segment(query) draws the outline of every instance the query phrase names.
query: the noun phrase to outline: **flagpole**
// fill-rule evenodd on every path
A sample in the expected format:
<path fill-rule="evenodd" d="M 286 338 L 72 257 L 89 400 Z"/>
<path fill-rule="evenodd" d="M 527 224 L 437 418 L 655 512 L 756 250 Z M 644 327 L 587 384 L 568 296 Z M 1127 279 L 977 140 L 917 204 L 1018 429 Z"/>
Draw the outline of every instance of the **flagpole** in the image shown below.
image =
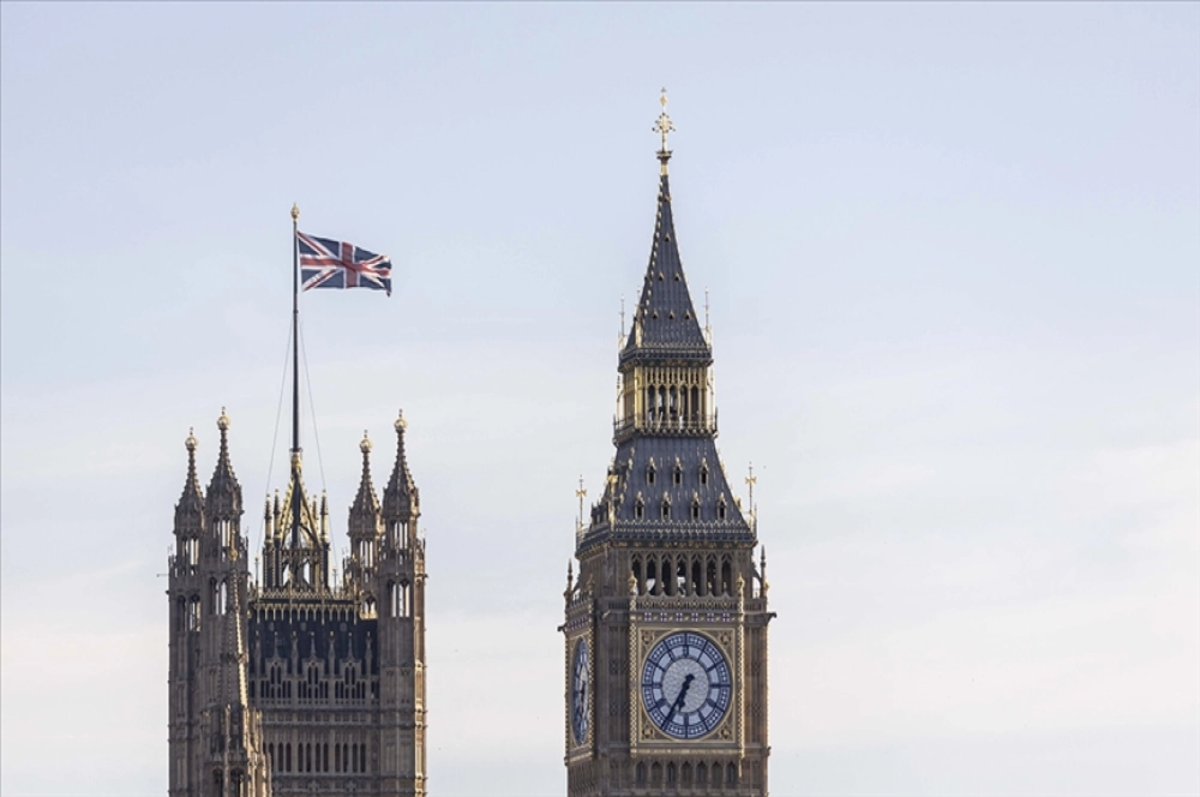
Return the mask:
<path fill-rule="evenodd" d="M 291 473 L 293 493 L 292 498 L 292 546 L 296 547 L 299 542 L 298 538 L 301 521 L 300 502 L 301 498 L 300 481 L 299 403 L 298 350 L 298 279 L 299 275 L 298 258 L 298 227 L 299 207 L 294 203 L 290 213 L 293 221 L 293 327 L 292 332 L 293 356 L 292 426 Z"/>

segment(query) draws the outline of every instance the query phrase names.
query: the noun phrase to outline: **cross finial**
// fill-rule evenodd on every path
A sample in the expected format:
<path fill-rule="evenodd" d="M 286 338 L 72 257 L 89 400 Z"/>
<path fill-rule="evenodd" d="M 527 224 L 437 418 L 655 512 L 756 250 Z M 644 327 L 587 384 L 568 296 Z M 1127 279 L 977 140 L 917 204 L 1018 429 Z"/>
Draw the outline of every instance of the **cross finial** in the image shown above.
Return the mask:
<path fill-rule="evenodd" d="M 705 302 L 704 306 L 705 318 L 705 327 L 704 332 L 706 340 L 711 347 L 712 342 L 712 338 L 710 320 L 710 313 L 709 290 L 708 285 L 705 288 Z"/>
<path fill-rule="evenodd" d="M 620 330 L 618 340 L 618 350 L 623 346 L 625 337 L 625 298 L 622 294 L 620 304 Z"/>
<path fill-rule="evenodd" d="M 757 481 L 757 477 L 755 476 L 752 462 L 749 462 L 748 474 L 744 481 L 748 487 L 748 501 L 751 518 L 755 520 L 756 510 L 754 502 L 754 487 Z"/>
<path fill-rule="evenodd" d="M 583 528 L 584 499 L 587 494 L 587 490 L 583 487 L 584 481 L 581 474 L 578 481 L 578 487 L 575 494 L 579 502 L 579 508 L 578 527 Z"/>
<path fill-rule="evenodd" d="M 668 134 L 676 129 L 666 110 L 668 101 L 666 90 L 664 87 L 661 91 L 660 102 L 662 110 L 652 129 L 661 135 L 661 148 L 658 154 L 661 164 L 662 174 L 667 174 L 667 162 L 672 154 L 668 148 Z"/>

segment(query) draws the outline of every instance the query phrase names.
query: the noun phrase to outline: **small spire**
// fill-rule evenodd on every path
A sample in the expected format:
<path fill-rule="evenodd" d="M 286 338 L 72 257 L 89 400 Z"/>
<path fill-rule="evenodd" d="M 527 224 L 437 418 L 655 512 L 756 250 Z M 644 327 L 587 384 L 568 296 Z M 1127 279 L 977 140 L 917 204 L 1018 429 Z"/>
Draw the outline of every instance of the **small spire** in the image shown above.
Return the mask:
<path fill-rule="evenodd" d="M 320 506 L 320 533 L 322 542 L 329 543 L 328 522 L 328 505 L 327 496 L 324 488 L 321 493 Z"/>
<path fill-rule="evenodd" d="M 220 434 L 219 451 L 219 460 L 228 460 L 228 431 L 231 425 L 231 421 L 226 412 L 226 408 L 223 405 L 220 415 L 217 420 L 217 425 Z"/>
<path fill-rule="evenodd" d="M 211 517 L 223 519 L 237 519 L 242 513 L 242 492 L 231 464 L 228 446 L 228 431 L 231 425 L 231 421 L 224 406 L 216 423 L 220 433 L 218 460 L 207 491 L 207 509 Z"/>
<path fill-rule="evenodd" d="M 394 424 L 397 437 L 397 450 L 395 462 L 383 499 L 383 515 L 388 520 L 410 520 L 419 515 L 419 494 L 407 464 L 405 442 L 407 423 L 401 410 Z"/>
<path fill-rule="evenodd" d="M 661 164 L 661 175 L 667 175 L 667 164 L 672 154 L 668 147 L 668 134 L 676 129 L 666 110 L 668 102 L 666 88 L 661 89 L 660 103 L 662 110 L 652 129 L 661 135 L 661 148 L 657 154 Z"/>
<path fill-rule="evenodd" d="M 767 577 L 767 563 L 765 551 L 765 545 L 762 545 L 760 553 L 760 569 L 759 573 L 761 585 L 761 594 L 764 598 L 767 594 L 769 589 L 769 583 Z"/>
<path fill-rule="evenodd" d="M 195 453 L 198 446 L 198 441 L 194 434 L 194 429 L 189 427 L 189 432 L 185 442 L 185 446 L 188 453 L 188 463 L 185 484 L 181 497 L 176 507 L 176 530 L 180 531 L 185 527 L 193 531 L 197 531 L 202 523 L 204 503 L 203 493 L 199 483 L 196 468 Z"/>
<path fill-rule="evenodd" d="M 198 441 L 194 434 L 194 428 L 189 427 L 189 433 L 185 441 L 185 446 L 188 453 L 188 460 L 187 483 L 189 487 L 194 485 L 197 492 L 199 492 L 199 487 L 196 469 L 195 453 L 198 447 Z"/>
<path fill-rule="evenodd" d="M 350 510 L 349 531 L 352 536 L 367 536 L 374 537 L 378 531 L 378 521 L 380 505 L 373 487 L 370 470 L 370 453 L 373 446 L 365 430 L 359 445 L 363 460 L 359 489 Z"/>

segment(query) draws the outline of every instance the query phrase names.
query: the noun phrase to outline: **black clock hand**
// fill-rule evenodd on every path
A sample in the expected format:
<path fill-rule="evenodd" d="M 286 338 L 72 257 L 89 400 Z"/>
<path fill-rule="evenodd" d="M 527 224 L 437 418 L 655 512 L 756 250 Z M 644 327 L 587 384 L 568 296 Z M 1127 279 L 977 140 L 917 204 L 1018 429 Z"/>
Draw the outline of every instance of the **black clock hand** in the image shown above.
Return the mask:
<path fill-rule="evenodd" d="M 663 724 L 669 724 L 677 710 L 681 709 L 686 698 L 689 687 L 695 676 L 691 672 L 685 677 L 684 682 L 676 699 L 671 706 L 670 710 Z"/>

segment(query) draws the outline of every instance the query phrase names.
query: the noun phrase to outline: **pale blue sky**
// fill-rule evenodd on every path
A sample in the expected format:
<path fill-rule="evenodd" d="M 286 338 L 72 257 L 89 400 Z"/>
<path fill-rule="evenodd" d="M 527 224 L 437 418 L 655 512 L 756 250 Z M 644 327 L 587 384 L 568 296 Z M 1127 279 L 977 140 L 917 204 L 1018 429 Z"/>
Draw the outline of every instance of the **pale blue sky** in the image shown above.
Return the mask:
<path fill-rule="evenodd" d="M 216 415 L 230 408 L 234 464 L 252 507 L 281 481 L 285 442 L 270 459 L 290 305 L 289 207 L 299 202 L 302 229 L 393 255 L 396 295 L 321 292 L 302 299 L 321 453 L 306 432 L 308 484 L 328 489 L 340 546 L 358 472 L 358 437 L 372 430 L 377 486 L 391 465 L 390 420 L 404 406 L 429 539 L 432 793 L 440 797 L 563 793 L 560 604 L 579 474 L 595 490 L 609 460 L 620 297 L 632 306 L 649 250 L 656 188 L 658 88 L 671 90 L 673 194 L 681 251 L 696 301 L 711 288 L 722 455 L 736 483 L 752 459 L 772 585 L 772 793 L 791 795 L 1197 795 L 1200 787 L 1200 4 L 337 5 L 0 4 L 0 372 L 2 376 L 2 757 L 4 795 L 160 795 L 166 788 L 164 566 L 188 426 L 196 425 L 203 470 L 213 466 Z M 245 525 L 257 545 L 256 508 Z"/>

